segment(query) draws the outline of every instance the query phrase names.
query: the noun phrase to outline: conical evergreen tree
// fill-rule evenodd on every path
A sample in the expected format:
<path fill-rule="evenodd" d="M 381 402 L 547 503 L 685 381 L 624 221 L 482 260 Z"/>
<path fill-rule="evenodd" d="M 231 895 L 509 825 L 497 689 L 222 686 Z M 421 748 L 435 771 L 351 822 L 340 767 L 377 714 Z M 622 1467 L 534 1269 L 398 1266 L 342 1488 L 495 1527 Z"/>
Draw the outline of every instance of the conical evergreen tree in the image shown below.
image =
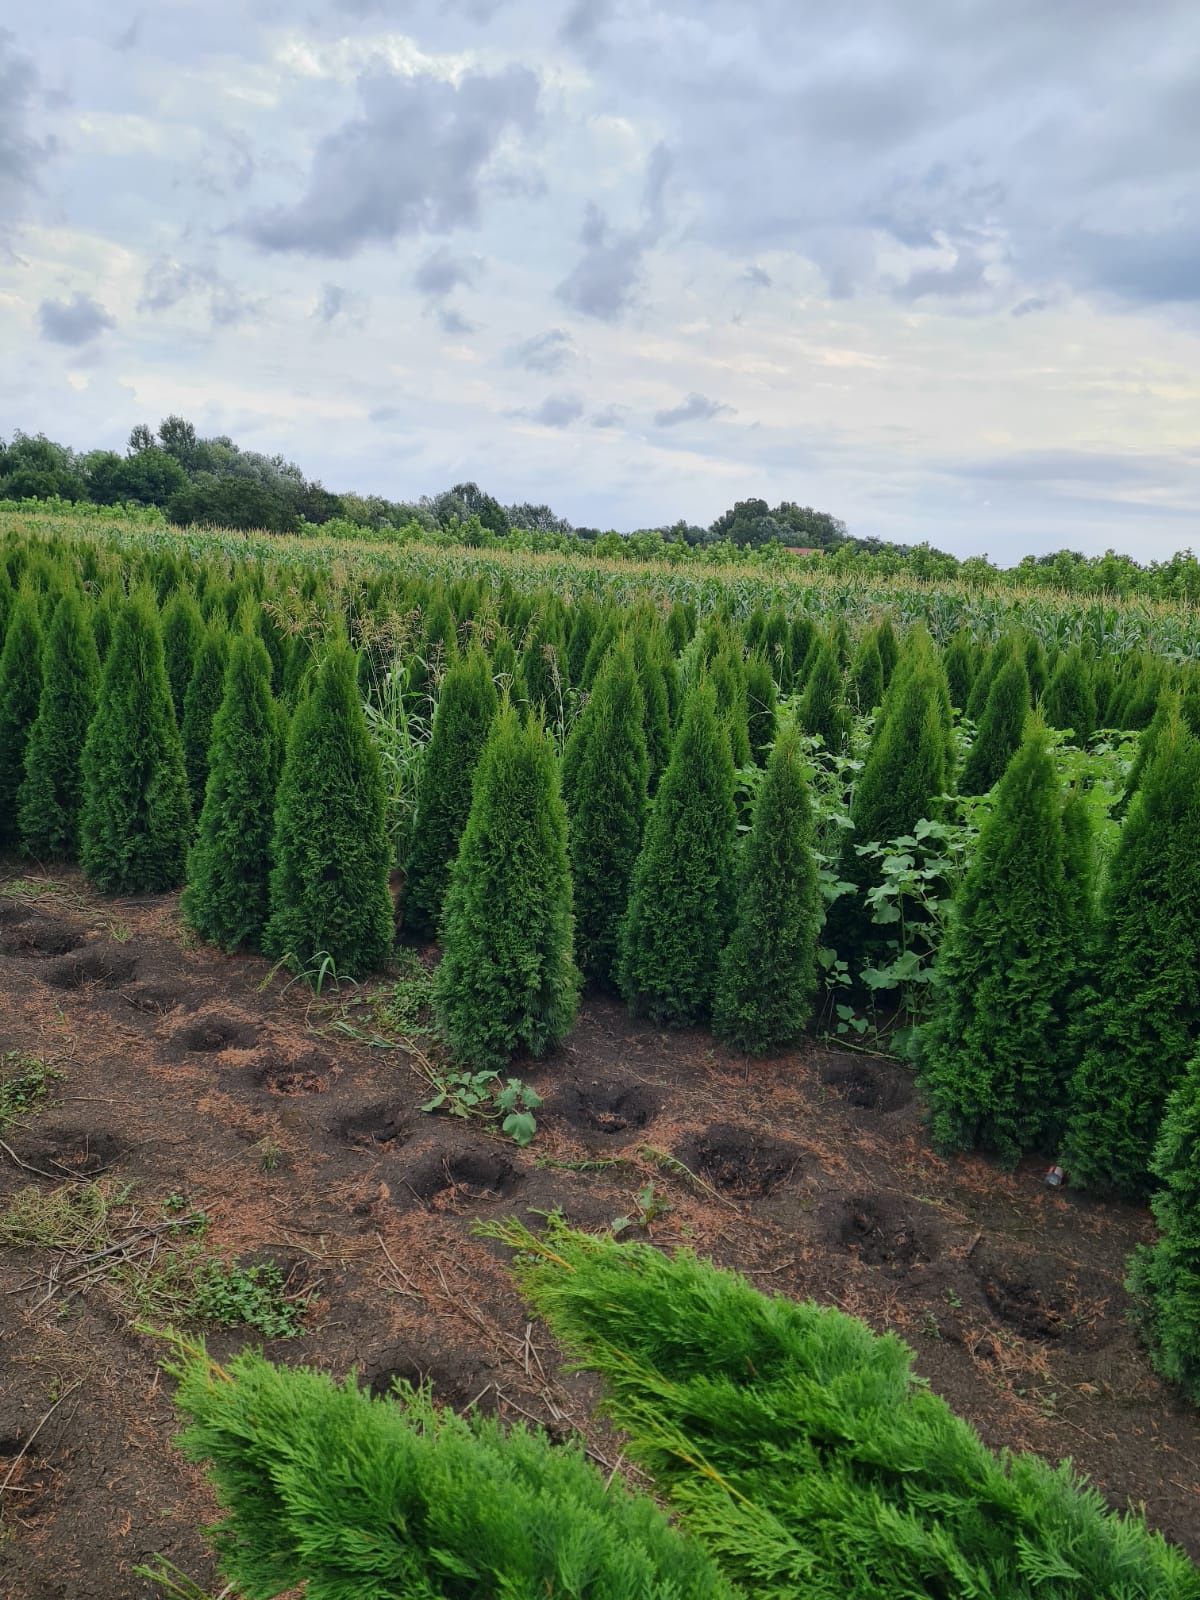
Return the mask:
<path fill-rule="evenodd" d="M 850 718 L 843 696 L 843 680 L 833 644 L 831 640 L 823 644 L 808 674 L 798 713 L 799 723 L 806 733 L 820 736 L 826 749 L 838 754 L 842 752 L 849 734 Z"/>
<path fill-rule="evenodd" d="M 869 631 L 863 635 L 856 653 L 853 669 L 853 690 L 855 703 L 860 714 L 865 715 L 881 705 L 884 690 L 882 663 L 874 633 Z"/>
<path fill-rule="evenodd" d="M 403 906 L 405 928 L 422 939 L 436 937 L 451 873 L 471 807 L 472 781 L 499 703 L 488 657 L 476 646 L 447 673 L 443 681 L 424 762 L 406 874 Z"/>
<path fill-rule="evenodd" d="M 1078 647 L 1074 647 L 1060 656 L 1043 699 L 1043 712 L 1049 724 L 1055 728 L 1072 730 L 1075 744 L 1085 745 L 1096 728 L 1097 709 L 1095 693 L 1088 664 Z"/>
<path fill-rule="evenodd" d="M 732 921 L 735 828 L 734 771 L 725 729 L 718 715 L 714 687 L 706 684 L 694 690 L 686 704 L 669 763 L 655 797 L 635 871 L 628 912 L 622 930 L 621 989 L 632 1009 L 675 1026 L 703 1020 L 710 1012 L 718 962 Z"/>
<path fill-rule="evenodd" d="M 475 774 L 471 810 L 454 866 L 443 921 L 444 955 L 435 979 L 435 1009 L 442 1032 L 455 1058 L 476 1069 L 501 1068 L 518 1052 L 541 1057 L 564 1039 L 576 1015 L 579 975 L 572 957 L 573 929 L 571 880 L 567 852 L 567 827 L 553 746 L 536 719 L 521 724 L 514 709 L 505 704 L 496 717 Z"/>
<path fill-rule="evenodd" d="M 777 694 L 775 680 L 768 662 L 762 655 L 755 655 L 746 664 L 746 689 L 748 709 L 748 731 L 753 758 L 758 766 L 764 767 L 775 739 L 777 727 Z"/>
<path fill-rule="evenodd" d="M 103 670 L 97 707 L 82 754 L 83 798 L 80 816 L 80 860 L 87 877 L 105 893 L 131 894 L 162 891 L 179 885 L 184 879 L 191 818 L 182 748 L 166 673 L 157 613 L 147 592 L 132 594 L 118 613 Z"/>
<path fill-rule="evenodd" d="M 714 1008 L 714 1031 L 729 1044 L 757 1055 L 795 1043 L 811 1018 L 817 986 L 817 946 L 824 916 L 811 842 L 811 809 L 801 748 L 795 727 L 787 727 L 777 739 L 755 800 L 752 827 L 741 852 L 734 931 L 720 961 Z"/>
<path fill-rule="evenodd" d="M 1075 919 L 1075 898 L 1065 875 L 1062 809 L 1058 780 L 1043 729 L 1034 722 L 1000 782 L 995 807 L 983 825 L 974 858 L 957 896 L 952 923 L 937 958 L 934 1016 L 922 1033 L 920 1083 L 929 1101 L 933 1138 L 941 1149 L 983 1147 L 1014 1164 L 1023 1153 L 1036 1150 L 1053 1153 L 1062 1130 L 1072 1058 L 1068 1009 L 1081 958 L 1082 933 Z"/>
<path fill-rule="evenodd" d="M 790 628 L 789 655 L 789 693 L 796 694 L 803 693 L 805 666 L 815 645 L 819 642 L 819 630 L 811 618 L 802 614 L 793 619 Z"/>
<path fill-rule="evenodd" d="M 900 648 L 896 639 L 890 616 L 885 616 L 877 627 L 875 635 L 876 644 L 880 655 L 885 690 L 889 685 L 899 663 L 900 655 Z"/>
<path fill-rule="evenodd" d="M 716 692 L 718 711 L 727 729 L 734 766 L 740 769 L 751 765 L 753 760 L 749 735 L 745 666 L 740 656 L 730 647 L 721 650 L 709 666 L 708 677 Z"/>
<path fill-rule="evenodd" d="M 856 843 L 883 841 L 908 833 L 919 819 L 935 815 L 937 798 L 947 790 L 952 749 L 946 722 L 947 691 L 939 659 L 925 630 L 915 630 L 909 635 L 905 657 L 893 677 L 854 792 L 851 812 Z"/>
<path fill-rule="evenodd" d="M 1200 1024 L 1200 852 L 1195 847 L 1200 828 L 1200 745 L 1176 715 L 1161 737 L 1157 753 L 1132 804 L 1109 869 L 1101 910 L 1097 972 L 1099 996 L 1089 1010 L 1083 1053 L 1071 1085 L 1071 1109 L 1064 1162 L 1074 1182 L 1139 1198 L 1149 1187 L 1148 1168 L 1164 1103 L 1194 1051 Z"/>
<path fill-rule="evenodd" d="M 1025 630 L 1021 642 L 1021 658 L 1025 667 L 1029 690 L 1031 705 L 1036 705 L 1046 693 L 1049 677 L 1046 652 L 1039 638 L 1031 632 Z"/>
<path fill-rule="evenodd" d="M 185 695 L 195 669 L 195 659 L 204 635 L 204 623 L 198 607 L 190 591 L 182 588 L 170 600 L 161 615 L 162 648 L 177 726 L 182 722 Z"/>
<path fill-rule="evenodd" d="M 1153 759 L 1164 731 L 1170 726 L 1179 714 L 1183 712 L 1186 724 L 1194 734 L 1198 731 L 1186 716 L 1186 711 L 1175 694 L 1169 691 L 1161 695 L 1153 718 L 1142 733 L 1135 758 L 1127 776 L 1119 808 L 1122 812 L 1126 810 L 1133 796 L 1141 785 L 1147 769 Z"/>
<path fill-rule="evenodd" d="M 609 652 L 589 699 L 568 740 L 563 763 L 563 795 L 567 810 L 570 861 L 574 888 L 576 958 L 584 976 L 607 986 L 615 983 L 621 923 L 628 904 L 633 871 L 641 845 L 646 810 L 649 767 L 643 724 L 642 697 L 630 644 L 622 641 Z"/>
<path fill-rule="evenodd" d="M 1194 1056 L 1168 1099 L 1150 1168 L 1159 1185 L 1151 1203 L 1161 1235 L 1154 1245 L 1140 1248 L 1132 1258 L 1129 1289 L 1139 1303 L 1138 1313 L 1156 1371 L 1181 1387 L 1192 1403 L 1200 1407 L 1200 1055 Z"/>
<path fill-rule="evenodd" d="M 368 733 L 357 689 L 355 655 L 343 641 L 329 644 L 312 688 L 292 719 L 278 791 L 275 815 L 269 918 L 262 942 L 267 955 L 292 957 L 306 970 L 318 958 L 331 957 L 339 973 L 355 977 L 378 968 L 388 956 L 393 943 L 393 910 L 388 883 L 391 852 L 387 835 L 385 790 L 378 752 Z"/>
<path fill-rule="evenodd" d="M 960 777 L 959 788 L 964 795 L 985 794 L 1000 778 L 1021 741 L 1030 709 L 1029 683 L 1022 661 L 1011 660 L 1003 666 L 993 682 L 974 742 L 968 754 Z"/>
<path fill-rule="evenodd" d="M 44 649 L 44 676 L 37 717 L 31 730 L 25 756 L 25 774 L 20 788 L 18 811 L 23 852 L 41 860 L 72 859 L 78 854 L 80 813 L 83 792 L 82 755 L 87 732 L 95 712 L 100 671 L 97 653 L 81 600 L 72 588 L 58 602 Z"/>
<path fill-rule="evenodd" d="M 968 629 L 962 627 L 953 636 L 944 652 L 944 667 L 952 706 L 960 712 L 965 712 L 979 666 L 978 651 L 974 638 Z"/>
<path fill-rule="evenodd" d="M 966 717 L 977 725 L 981 719 L 994 681 L 1001 669 L 1010 661 L 1018 658 L 1017 642 L 1012 635 L 1005 635 L 994 643 L 986 652 L 974 679 L 965 709 Z"/>
<path fill-rule="evenodd" d="M 786 615 L 780 607 L 775 607 L 767 615 L 763 632 L 761 652 L 769 664 L 780 694 L 788 694 L 791 690 L 791 675 L 790 630 Z"/>
<path fill-rule="evenodd" d="M 185 696 L 181 734 L 193 817 L 198 819 L 203 805 L 209 765 L 209 754 L 213 720 L 223 699 L 225 674 L 229 652 L 229 637 L 224 625 L 207 628 L 196 656 L 196 664 Z"/>
<path fill-rule="evenodd" d="M 643 703 L 643 726 L 648 762 L 648 790 L 652 795 L 669 758 L 671 741 L 671 718 L 666 674 L 660 650 L 656 648 L 656 641 L 643 629 L 636 629 L 632 635 L 631 646 Z"/>
<path fill-rule="evenodd" d="M 275 802 L 284 749 L 283 717 L 271 694 L 272 671 L 269 655 L 256 632 L 245 631 L 232 639 L 221 702 L 212 722 L 209 767 L 197 836 L 188 858 L 188 884 L 181 901 L 185 918 L 203 937 L 227 950 L 260 947 L 268 909 Z"/>
<path fill-rule="evenodd" d="M 37 595 L 26 588 L 16 599 L 0 656 L 0 848 L 18 846 L 20 839 L 18 808 L 20 790 L 24 780 L 27 746 L 38 714 L 43 684 L 43 640 Z"/>
<path fill-rule="evenodd" d="M 1083 942 L 1080 948 L 1089 954 L 1096 921 L 1096 828 L 1087 793 L 1077 784 L 1067 793 L 1062 811 L 1064 872 L 1072 908 L 1071 913 L 1072 922 L 1080 931 Z"/>

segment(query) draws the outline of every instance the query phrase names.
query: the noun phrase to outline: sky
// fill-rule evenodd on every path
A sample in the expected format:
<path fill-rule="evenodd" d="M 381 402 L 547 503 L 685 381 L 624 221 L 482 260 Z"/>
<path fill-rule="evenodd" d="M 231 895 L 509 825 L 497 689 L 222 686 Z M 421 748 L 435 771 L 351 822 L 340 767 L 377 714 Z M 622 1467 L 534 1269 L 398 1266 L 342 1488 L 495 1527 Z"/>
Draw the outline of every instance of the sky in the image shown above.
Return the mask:
<path fill-rule="evenodd" d="M 132 425 L 176 412 L 249 448 L 286 455 L 328 486 L 409 499 L 470 478 L 503 501 L 547 502 L 577 524 L 630 529 L 684 519 L 706 525 L 738 498 L 792 499 L 842 516 L 853 532 L 1012 561 L 1029 551 L 1115 548 L 1148 560 L 1200 542 L 1200 9 L 1193 0 L 821 0 L 161 0 L 143 9 L 114 0 L 52 0 L 44 6 L 0 4 L 0 435 L 39 430 L 76 447 L 122 447 Z"/>

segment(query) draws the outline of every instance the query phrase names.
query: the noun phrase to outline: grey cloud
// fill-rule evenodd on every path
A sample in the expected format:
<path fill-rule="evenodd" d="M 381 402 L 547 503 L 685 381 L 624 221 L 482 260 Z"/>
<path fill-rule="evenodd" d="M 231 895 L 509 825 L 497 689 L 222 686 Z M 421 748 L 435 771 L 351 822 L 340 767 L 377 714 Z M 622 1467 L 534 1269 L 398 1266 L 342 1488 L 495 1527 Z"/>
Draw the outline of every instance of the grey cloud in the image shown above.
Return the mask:
<path fill-rule="evenodd" d="M 1097 450 L 1054 449 L 1019 452 L 958 465 L 952 469 L 956 476 L 975 479 L 1018 484 L 1043 485 L 1067 482 L 1076 484 L 1129 485 L 1148 484 L 1178 473 L 1183 463 L 1180 459 L 1148 455 L 1140 456 Z M 1200 463 L 1193 461 L 1192 470 Z"/>
<path fill-rule="evenodd" d="M 773 281 L 769 273 L 764 269 L 756 264 L 750 264 L 742 274 L 742 281 L 753 287 L 768 288 L 772 286 Z"/>
<path fill-rule="evenodd" d="M 444 297 L 460 286 L 469 286 L 475 283 L 481 267 L 477 257 L 455 257 L 445 246 L 441 246 L 419 265 L 414 275 L 414 284 L 420 292 L 433 298 Z"/>
<path fill-rule="evenodd" d="M 589 203 L 580 236 L 583 252 L 578 262 L 557 290 L 558 297 L 575 311 L 606 321 L 614 321 L 629 307 L 639 283 L 644 255 L 661 237 L 665 223 L 664 208 L 665 187 L 671 168 L 671 156 L 661 142 L 652 152 L 647 166 L 642 205 L 643 221 L 637 228 L 613 229 L 603 211 L 593 203 Z"/>
<path fill-rule="evenodd" d="M 519 344 L 509 352 L 510 363 L 541 374 L 552 375 L 561 371 L 576 359 L 575 345 L 569 334 L 559 328 L 552 328 Z"/>
<path fill-rule="evenodd" d="M 197 296 L 207 296 L 210 319 L 214 326 L 226 327 L 238 324 L 261 310 L 261 302 L 246 294 L 214 268 L 200 267 L 164 257 L 157 260 L 147 269 L 138 303 L 138 310 L 158 313 L 171 309 L 186 299 Z"/>
<path fill-rule="evenodd" d="M 654 416 L 655 425 L 660 428 L 668 428 L 691 422 L 709 420 L 721 414 L 731 412 L 732 408 L 696 392 L 692 392 L 676 406 L 657 411 Z"/>
<path fill-rule="evenodd" d="M 78 291 L 71 299 L 41 301 L 38 311 L 38 318 L 43 336 L 50 341 L 73 347 L 84 346 L 115 325 L 115 321 L 107 309 L 90 297 Z"/>
<path fill-rule="evenodd" d="M 298 252 L 325 257 L 348 257 L 369 243 L 386 243 L 403 234 L 446 232 L 479 222 L 481 178 L 503 135 L 511 129 L 528 130 L 535 118 L 539 84 L 535 74 L 525 67 L 511 66 L 493 75 L 470 73 L 454 84 L 427 76 L 408 77 L 374 69 L 359 79 L 360 114 L 320 141 L 314 153 L 306 192 L 297 202 L 249 217 L 241 230 L 264 250 Z"/>
<path fill-rule="evenodd" d="M 332 282 L 326 281 L 322 285 L 312 317 L 327 327 L 340 319 L 349 322 L 361 322 L 366 306 L 366 297 L 354 291 Z"/>
<path fill-rule="evenodd" d="M 626 409 L 615 404 L 611 404 L 594 413 L 590 419 L 591 425 L 599 429 L 606 429 L 620 426 L 624 419 Z"/>
<path fill-rule="evenodd" d="M 123 53 L 134 49 L 140 42 L 145 14 L 139 11 L 133 16 L 128 24 L 114 38 L 112 42 L 114 50 Z"/>
<path fill-rule="evenodd" d="M 52 147 L 35 139 L 28 128 L 29 115 L 37 85 L 37 77 L 32 62 L 15 48 L 12 35 L 0 28 L 0 235 L 5 231 L 21 210 L 27 192 L 35 186 L 39 167 L 51 152 Z"/>
<path fill-rule="evenodd" d="M 1010 314 L 1015 318 L 1022 318 L 1045 309 L 1049 303 L 1048 299 L 1043 296 L 1031 296 L 1024 299 L 1012 307 Z"/>
<path fill-rule="evenodd" d="M 443 331 L 451 335 L 466 335 L 477 331 L 477 325 L 473 323 L 453 307 L 442 306 L 437 309 L 437 319 Z"/>
<path fill-rule="evenodd" d="M 550 395 L 529 415 L 536 421 L 543 425 L 555 428 L 564 428 L 579 420 L 584 412 L 584 402 L 579 395 L 571 393 Z"/>
<path fill-rule="evenodd" d="M 946 266 L 935 266 L 916 271 L 894 290 L 897 299 L 911 303 L 930 296 L 958 297 L 976 293 L 987 288 L 986 263 L 979 255 L 967 248 L 957 253 L 954 261 Z"/>

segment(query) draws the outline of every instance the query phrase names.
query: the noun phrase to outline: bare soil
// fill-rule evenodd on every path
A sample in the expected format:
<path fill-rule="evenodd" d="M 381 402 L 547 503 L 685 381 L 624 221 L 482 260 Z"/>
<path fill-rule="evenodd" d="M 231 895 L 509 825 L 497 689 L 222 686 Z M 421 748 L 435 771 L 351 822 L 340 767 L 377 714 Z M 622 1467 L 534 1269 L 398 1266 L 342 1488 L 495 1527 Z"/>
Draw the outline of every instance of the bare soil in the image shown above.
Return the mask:
<path fill-rule="evenodd" d="M 1144 1505 L 1150 1522 L 1200 1557 L 1200 1418 L 1153 1375 L 1126 1320 L 1125 1257 L 1151 1230 L 1149 1214 L 1048 1188 L 1035 1164 L 1008 1175 L 979 1159 L 942 1160 L 929 1149 L 909 1074 L 890 1062 L 811 1045 L 767 1062 L 748 1062 L 697 1031 L 663 1034 L 605 999 L 588 1000 L 568 1044 L 546 1063 L 515 1068 L 546 1097 L 535 1143 L 523 1151 L 475 1125 L 418 1110 L 430 1091 L 405 1050 L 372 1048 L 337 1027 L 362 1015 L 362 994 L 314 997 L 260 958 L 224 956 L 198 945 L 179 922 L 176 896 L 109 902 L 91 895 L 73 871 L 34 876 L 11 862 L 0 888 L 0 1050 L 37 1054 L 62 1072 L 47 1105 L 5 1136 L 0 1155 L 0 1209 L 22 1188 L 97 1178 L 131 1183 L 144 1213 L 185 1200 L 208 1211 L 208 1247 L 248 1263 L 276 1261 L 290 1284 L 316 1289 L 302 1336 L 265 1345 L 271 1358 L 350 1372 L 381 1394 L 396 1376 L 431 1383 L 442 1402 L 536 1419 L 561 1436 L 580 1429 L 597 1460 L 618 1468 L 620 1443 L 595 1419 L 592 1381 L 562 1372 L 556 1346 L 513 1289 L 502 1249 L 472 1237 L 474 1219 L 555 1209 L 586 1228 L 647 1214 L 637 1197 L 654 1184 L 653 1221 L 630 1231 L 668 1248 L 685 1243 L 744 1273 L 763 1290 L 837 1305 L 911 1342 L 920 1372 L 994 1445 L 1072 1458 L 1115 1506 Z M 216 1509 L 201 1475 L 171 1445 L 177 1424 L 157 1342 L 138 1333 L 103 1271 L 74 1293 L 52 1292 L 53 1251 L 0 1252 L 0 1589 L 8 1600 L 127 1600 L 156 1592 L 131 1569 L 160 1551 L 202 1584 L 215 1577 L 201 1530 Z M 244 1331 L 216 1331 L 208 1340 L 218 1358 L 246 1343 Z"/>

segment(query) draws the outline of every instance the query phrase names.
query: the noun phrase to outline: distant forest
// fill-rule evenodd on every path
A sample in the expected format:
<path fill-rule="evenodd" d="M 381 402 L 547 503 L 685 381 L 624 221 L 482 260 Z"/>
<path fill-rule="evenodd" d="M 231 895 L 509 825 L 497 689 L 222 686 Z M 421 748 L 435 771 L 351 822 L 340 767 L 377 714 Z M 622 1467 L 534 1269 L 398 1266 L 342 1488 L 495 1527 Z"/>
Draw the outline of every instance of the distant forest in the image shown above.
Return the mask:
<path fill-rule="evenodd" d="M 568 549 L 584 541 L 600 553 L 640 557 L 820 561 L 822 568 L 874 577 L 904 576 L 923 583 L 958 579 L 969 583 L 1021 585 L 1094 595 L 1142 596 L 1200 604 L 1200 564 L 1189 548 L 1162 562 L 1141 563 L 1112 551 L 1091 558 L 1068 550 L 1026 557 L 1004 569 L 982 556 L 961 559 L 924 543 L 912 546 L 853 535 L 838 516 L 790 501 L 741 500 L 705 527 L 682 521 L 625 533 L 575 526 L 544 503 L 502 504 L 472 481 L 457 484 L 438 495 L 395 501 L 376 495 L 330 491 L 283 457 L 243 449 L 227 436 L 201 437 L 192 423 L 172 414 L 154 430 L 142 423 L 132 429 L 124 455 L 112 450 L 75 451 L 44 436 L 17 431 L 7 443 L 0 437 L 0 501 L 45 500 L 158 508 L 171 523 L 290 533 L 319 525 L 340 536 L 411 533 L 490 544 L 507 541 L 532 547 Z"/>

